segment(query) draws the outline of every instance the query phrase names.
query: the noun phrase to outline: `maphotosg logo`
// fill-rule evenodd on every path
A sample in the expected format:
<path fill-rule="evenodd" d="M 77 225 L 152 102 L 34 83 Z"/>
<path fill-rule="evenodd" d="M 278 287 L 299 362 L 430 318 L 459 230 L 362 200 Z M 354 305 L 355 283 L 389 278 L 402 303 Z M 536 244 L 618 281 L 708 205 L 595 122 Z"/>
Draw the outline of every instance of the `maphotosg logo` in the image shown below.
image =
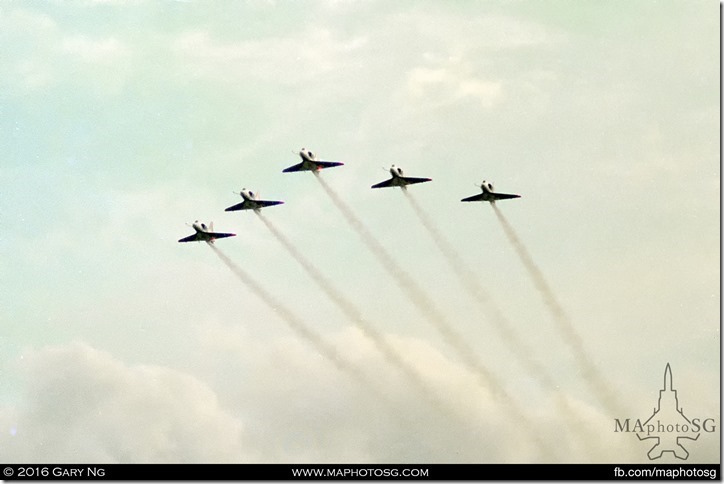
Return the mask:
<path fill-rule="evenodd" d="M 647 440 L 654 444 L 647 453 L 649 460 L 660 459 L 665 452 L 671 452 L 677 459 L 686 460 L 689 456 L 689 451 L 683 446 L 699 439 L 701 433 L 712 433 L 716 431 L 716 421 L 712 418 L 688 418 L 680 407 L 677 392 L 672 385 L 672 374 L 670 365 L 667 363 L 664 373 L 664 386 L 659 392 L 658 403 L 650 417 L 644 421 L 640 419 L 633 420 L 628 418 L 624 420 L 615 419 L 615 432 L 636 433 L 639 440 L 643 441 Z"/>

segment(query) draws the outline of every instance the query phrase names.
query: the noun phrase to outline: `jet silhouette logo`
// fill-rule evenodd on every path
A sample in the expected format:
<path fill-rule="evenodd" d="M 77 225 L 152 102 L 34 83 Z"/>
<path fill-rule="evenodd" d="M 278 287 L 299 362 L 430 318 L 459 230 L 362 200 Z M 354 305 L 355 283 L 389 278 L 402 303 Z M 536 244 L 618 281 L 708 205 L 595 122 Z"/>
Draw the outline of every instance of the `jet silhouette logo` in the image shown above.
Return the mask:
<path fill-rule="evenodd" d="M 658 403 L 651 416 L 642 425 L 642 429 L 646 432 L 637 432 L 637 436 L 641 441 L 648 440 L 655 441 L 655 445 L 651 448 L 647 454 L 650 460 L 660 459 L 665 452 L 672 452 L 677 459 L 686 460 L 689 456 L 687 449 L 682 445 L 682 441 L 689 440 L 694 441 L 699 439 L 701 427 L 696 422 L 687 418 L 679 404 L 677 391 L 673 387 L 671 366 L 667 363 L 664 373 L 664 386 L 659 392 Z"/>
<path fill-rule="evenodd" d="M 699 439 L 701 433 L 716 433 L 716 421 L 712 418 L 688 418 L 680 405 L 677 392 L 673 387 L 672 369 L 667 362 L 664 372 L 663 388 L 659 392 L 659 398 L 651 416 L 645 421 L 638 419 L 634 420 L 627 418 L 623 420 L 615 419 L 615 432 L 635 433 L 640 441 L 648 441 L 653 444 L 647 455 L 650 460 L 660 459 L 666 452 L 672 454 L 676 459 L 685 460 L 689 458 L 689 451 L 683 446 Z"/>

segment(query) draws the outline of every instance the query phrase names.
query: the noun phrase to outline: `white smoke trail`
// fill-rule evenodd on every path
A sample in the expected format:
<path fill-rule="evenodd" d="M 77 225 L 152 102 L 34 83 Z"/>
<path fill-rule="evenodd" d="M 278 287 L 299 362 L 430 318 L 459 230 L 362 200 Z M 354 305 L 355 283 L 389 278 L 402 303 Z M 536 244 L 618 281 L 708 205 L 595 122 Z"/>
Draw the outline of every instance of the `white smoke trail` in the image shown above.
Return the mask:
<path fill-rule="evenodd" d="M 546 306 L 550 311 L 564 340 L 570 348 L 584 378 L 594 391 L 601 402 L 612 417 L 624 414 L 625 410 L 622 409 L 609 385 L 586 353 L 583 341 L 556 298 L 550 286 L 528 251 L 512 227 L 497 206 L 493 202 L 492 207 L 505 233 L 529 274 L 536 288 L 541 295 Z"/>
<path fill-rule="evenodd" d="M 397 407 L 388 397 L 380 392 L 375 384 L 358 368 L 346 362 L 335 348 L 326 343 L 322 337 L 306 325 L 291 311 L 274 298 L 270 293 L 265 290 L 250 276 L 245 272 L 217 247 L 213 243 L 208 244 L 214 252 L 235 275 L 244 284 L 258 297 L 279 315 L 296 334 L 309 343 L 321 354 L 334 364 L 337 369 L 353 377 L 367 389 L 379 396 L 387 403 Z M 404 414 L 398 409 L 398 413 Z"/>
<path fill-rule="evenodd" d="M 408 274 L 404 271 L 337 194 L 322 178 L 318 173 L 314 172 L 322 187 L 343 216 L 384 268 L 393 278 L 398 285 L 423 315 L 427 321 L 433 325 L 448 345 L 455 349 L 458 355 L 466 366 L 472 371 L 483 388 L 487 389 L 491 394 L 511 416 L 519 421 L 532 436 L 540 451 L 548 457 L 552 455 L 551 450 L 545 445 L 528 418 L 494 375 L 484 366 L 478 360 L 473 350 L 466 344 L 464 339 L 454 331 L 446 321 L 442 313 L 433 302 Z"/>
<path fill-rule="evenodd" d="M 298 248 L 287 239 L 276 226 L 259 212 L 256 212 L 260 219 L 289 253 L 304 269 L 307 273 L 355 326 L 361 330 L 365 336 L 371 340 L 387 361 L 399 369 L 422 393 L 437 410 L 457 419 L 455 412 L 439 399 L 416 370 L 407 364 L 396 351 L 379 332 L 364 319 L 357 307 L 335 288 L 298 249 Z"/>
<path fill-rule="evenodd" d="M 534 358 L 532 349 L 528 347 L 515 330 L 513 325 L 490 296 L 478 282 L 476 275 L 466 265 L 458 253 L 447 241 L 423 208 L 418 203 L 411 193 L 406 190 L 402 190 L 419 220 L 428 232 L 437 247 L 443 255 L 448 265 L 463 287 L 478 305 L 480 309 L 488 315 L 491 323 L 498 332 L 508 348 L 534 378 L 538 380 L 542 387 L 553 394 L 561 415 L 566 416 L 565 420 L 586 445 L 588 444 L 585 427 L 581 419 L 576 417 L 572 407 L 566 396 L 561 393 L 553 378 L 540 363 Z M 589 454 L 593 454 L 593 449 L 589 448 Z"/>
<path fill-rule="evenodd" d="M 555 389 L 555 384 L 541 365 L 530 356 L 532 352 L 524 343 L 515 331 L 513 326 L 479 283 L 476 276 L 465 264 L 459 255 L 444 238 L 432 221 L 410 193 L 403 190 L 415 213 L 422 224 L 427 230 L 436 245 L 444 257 L 449 266 L 463 286 L 479 305 L 483 309 L 491 315 L 491 321 L 515 355 L 524 363 L 527 369 L 549 389 Z"/>

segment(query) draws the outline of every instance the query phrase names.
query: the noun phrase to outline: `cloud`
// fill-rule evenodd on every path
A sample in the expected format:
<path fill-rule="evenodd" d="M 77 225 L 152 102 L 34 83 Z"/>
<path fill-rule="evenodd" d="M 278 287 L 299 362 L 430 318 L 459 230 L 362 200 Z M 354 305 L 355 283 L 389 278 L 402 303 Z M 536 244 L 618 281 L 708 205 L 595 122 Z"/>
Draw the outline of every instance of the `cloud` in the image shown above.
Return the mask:
<path fill-rule="evenodd" d="M 503 91 L 501 82 L 486 81 L 468 73 L 463 69 L 452 67 L 432 68 L 416 67 L 408 75 L 408 88 L 411 96 L 417 100 L 427 100 L 432 103 L 444 105 L 460 101 L 471 100 L 476 101 L 484 108 L 491 107 L 503 99 Z"/>
<path fill-rule="evenodd" d="M 274 37 L 258 40 L 243 40 L 235 42 L 223 42 L 216 39 L 207 31 L 202 30 L 187 32 L 179 36 L 173 43 L 172 50 L 185 59 L 188 70 L 194 77 L 221 82 L 237 82 L 241 80 L 255 79 L 285 85 L 293 85 L 331 74 L 343 68 L 347 61 L 344 57 L 351 55 L 366 44 L 366 39 L 360 36 L 349 39 L 341 38 L 325 28 L 310 28 L 302 31 L 296 35 L 285 37 Z"/>
<path fill-rule="evenodd" d="M 0 77 L 0 84 L 7 89 L 20 89 L 16 86 L 19 84 L 26 89 L 45 86 L 53 79 L 50 69 L 41 62 L 37 62 L 34 58 L 47 40 L 55 38 L 58 32 L 58 27 L 56 23 L 50 16 L 24 9 L 16 8 L 0 14 L 0 40 L 5 46 L 10 47 L 0 59 L 0 69 L 3 73 Z M 21 39 L 28 37 L 28 32 L 32 32 L 32 37 L 35 41 L 32 55 L 23 48 Z M 18 78 L 22 83 L 17 83 Z"/>
<path fill-rule="evenodd" d="M 172 369 L 147 365 L 127 365 L 107 353 L 79 343 L 56 347 L 47 347 L 24 356 L 21 369 L 28 383 L 25 404 L 11 415 L 10 427 L 14 430 L 0 437 L 5 461 L 28 462 L 94 462 L 125 463 L 226 462 L 239 459 L 243 454 L 240 421 L 221 408 L 214 392 L 198 379 Z"/>
<path fill-rule="evenodd" d="M 0 15 L 0 41 L 11 47 L 0 61 L 0 68 L 4 72 L 0 77 L 0 82 L 9 92 L 20 96 L 62 85 L 70 86 L 75 85 L 83 86 L 97 94 L 116 93 L 128 79 L 133 58 L 132 49 L 120 39 L 111 35 L 91 36 L 77 33 L 60 24 L 51 16 L 28 9 L 15 8 L 6 15 Z"/>
<path fill-rule="evenodd" d="M 244 383 L 233 387 L 228 402 L 239 402 L 246 417 L 246 438 L 253 442 L 266 461 L 285 462 L 534 462 L 543 460 L 531 439 L 530 429 L 508 418 L 506 413 L 476 382 L 476 378 L 465 367 L 427 341 L 414 337 L 388 334 L 388 341 L 422 376 L 429 386 L 455 410 L 459 418 L 442 415 L 429 406 L 412 385 L 386 363 L 360 331 L 349 327 L 326 336 L 352 362 L 373 375 L 383 393 L 405 411 L 403 415 L 346 379 L 311 349 L 288 336 L 272 342 L 261 340 L 256 330 L 239 326 L 204 325 L 196 339 L 202 342 L 205 351 L 215 355 L 212 366 L 207 369 L 216 386 L 233 378 Z M 558 414 L 550 395 L 533 392 L 525 410 L 560 461 L 636 460 L 620 452 L 622 444 L 607 428 L 608 420 L 594 406 L 574 401 L 591 433 L 589 437 L 601 455 L 586 454 L 576 436 L 569 433 L 564 416 Z"/>
<path fill-rule="evenodd" d="M 267 321 L 232 325 L 206 320 L 188 335 L 200 343 L 185 363 L 186 371 L 155 365 L 126 363 L 109 353 L 82 343 L 71 343 L 27 351 L 14 364 L 26 385 L 22 400 L 0 406 L 0 445 L 6 462 L 204 463 L 303 462 L 449 463 L 540 462 L 544 460 L 522 424 L 511 420 L 462 366 L 429 343 L 414 337 L 389 335 L 390 342 L 457 412 L 458 418 L 442 415 L 424 401 L 411 385 L 391 368 L 357 329 L 348 328 L 325 335 L 330 342 L 343 350 L 349 361 L 375 376 L 381 390 L 395 405 L 388 404 L 346 377 L 305 343 L 290 336 L 262 336 Z M 644 462 L 645 454 L 629 436 L 612 432 L 612 421 L 594 406 L 577 399 L 570 399 L 584 433 L 573 433 L 566 420 L 572 416 L 558 414 L 553 395 L 533 392 L 525 402 L 526 412 L 558 462 Z M 691 447 L 693 460 L 710 455 L 716 446 L 710 435 L 706 441 Z"/>
<path fill-rule="evenodd" d="M 62 51 L 75 58 L 83 62 L 98 64 L 112 64 L 129 55 L 129 49 L 116 38 L 107 38 L 95 40 L 85 36 L 75 35 L 62 39 L 61 46 Z"/>

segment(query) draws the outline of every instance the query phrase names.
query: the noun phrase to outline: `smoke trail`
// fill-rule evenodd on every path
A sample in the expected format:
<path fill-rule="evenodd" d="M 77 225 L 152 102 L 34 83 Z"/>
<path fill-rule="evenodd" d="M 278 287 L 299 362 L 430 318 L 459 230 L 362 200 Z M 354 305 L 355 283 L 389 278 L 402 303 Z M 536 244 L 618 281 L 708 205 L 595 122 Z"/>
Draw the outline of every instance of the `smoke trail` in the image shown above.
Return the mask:
<path fill-rule="evenodd" d="M 566 396 L 561 393 L 554 380 L 541 364 L 532 357 L 533 351 L 527 346 L 514 329 L 513 325 L 479 283 L 476 276 L 466 265 L 458 253 L 446 240 L 428 215 L 413 196 L 406 190 L 402 190 L 418 218 L 429 234 L 463 287 L 479 306 L 481 310 L 490 316 L 490 321 L 508 348 L 532 376 L 537 379 L 543 388 L 553 394 L 561 415 L 568 417 L 574 416 L 574 412 Z M 580 419 L 575 420 L 568 418 L 564 419 L 587 445 L 588 441 L 582 434 L 586 431 Z"/>
<path fill-rule="evenodd" d="M 354 304 L 338 291 L 334 287 L 294 245 L 264 216 L 260 212 L 256 212 L 260 219 L 289 253 L 304 269 L 307 273 L 318 285 L 324 292 L 355 325 L 372 341 L 388 362 L 397 367 L 410 381 L 414 383 L 436 409 L 452 417 L 457 418 L 456 414 L 436 396 L 417 372 L 405 362 L 379 332 L 366 321 Z"/>
<path fill-rule="evenodd" d="M 515 354 L 525 365 L 528 370 L 532 373 L 549 389 L 555 389 L 555 384 L 538 362 L 531 358 L 532 351 L 528 349 L 512 327 L 512 325 L 478 282 L 476 277 L 472 271 L 468 269 L 459 255 L 447 242 L 431 220 L 413 197 L 407 191 L 403 190 L 414 211 L 423 225 L 427 230 L 436 245 L 445 258 L 448 264 L 466 290 L 482 308 L 492 316 L 492 323 Z"/>
<path fill-rule="evenodd" d="M 583 377 L 593 389 L 599 399 L 604 405 L 611 416 L 623 415 L 624 411 L 617 402 L 613 392 L 597 368 L 588 357 L 585 351 L 583 342 L 579 334 L 575 330 L 569 318 L 560 305 L 551 288 L 520 239 L 496 205 L 492 203 L 491 205 L 507 236 L 529 274 L 536 288 L 541 295 L 545 304 L 552 314 L 562 336 L 571 349 L 575 359 L 581 370 Z"/>
<path fill-rule="evenodd" d="M 447 344 L 454 348 L 463 362 L 476 376 L 480 384 L 490 392 L 492 396 L 498 400 L 514 419 L 518 419 L 527 430 L 533 432 L 533 425 L 493 374 L 479 362 L 472 349 L 466 344 L 464 339 L 459 335 L 447 324 L 443 315 L 434 303 L 415 282 L 396 262 L 393 258 L 376 239 L 350 209 L 322 178 L 317 172 L 313 172 L 323 188 L 340 212 L 384 268 L 395 280 L 399 286 L 418 309 L 442 336 Z M 532 437 L 542 453 L 550 457 L 550 451 L 535 432 Z"/>
<path fill-rule="evenodd" d="M 262 300 L 282 318 L 294 332 L 309 343 L 321 354 L 333 363 L 337 369 L 353 377 L 367 389 L 375 393 L 389 404 L 396 406 L 389 398 L 382 394 L 367 376 L 358 368 L 347 363 L 335 349 L 324 341 L 321 336 L 306 326 L 297 316 L 284 306 L 265 290 L 219 249 L 213 243 L 207 244 L 232 272 L 258 297 Z"/>

